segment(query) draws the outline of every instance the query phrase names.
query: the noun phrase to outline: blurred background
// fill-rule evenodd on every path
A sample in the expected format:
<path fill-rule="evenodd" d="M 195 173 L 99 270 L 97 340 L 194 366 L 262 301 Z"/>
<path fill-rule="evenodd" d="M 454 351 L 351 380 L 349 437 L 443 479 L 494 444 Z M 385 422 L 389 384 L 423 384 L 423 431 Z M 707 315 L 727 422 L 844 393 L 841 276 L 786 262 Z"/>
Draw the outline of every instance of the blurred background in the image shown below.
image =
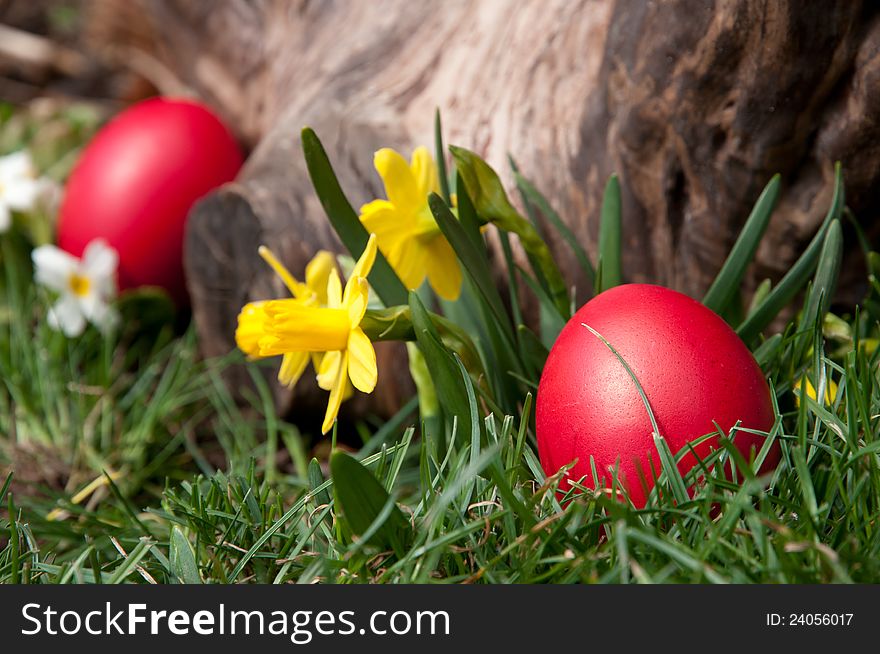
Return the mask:
<path fill-rule="evenodd" d="M 113 45 L 114 35 L 123 24 L 132 44 L 137 42 L 139 21 L 125 23 L 126 7 L 135 4 L 109 0 L 0 0 L 0 100 L 21 106 L 40 98 L 50 98 L 56 101 L 85 101 L 104 111 L 113 111 L 122 105 L 156 94 L 157 88 L 150 78 L 161 72 L 142 55 L 132 56 L 133 49 Z M 145 28 L 141 38 L 149 38 Z"/>

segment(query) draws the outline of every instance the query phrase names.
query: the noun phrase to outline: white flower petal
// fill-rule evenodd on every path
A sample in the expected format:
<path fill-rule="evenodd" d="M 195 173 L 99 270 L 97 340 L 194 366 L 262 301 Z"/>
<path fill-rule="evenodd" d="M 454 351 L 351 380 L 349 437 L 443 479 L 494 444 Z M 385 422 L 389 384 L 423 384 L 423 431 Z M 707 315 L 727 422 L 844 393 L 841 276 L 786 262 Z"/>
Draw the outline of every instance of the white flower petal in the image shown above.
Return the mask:
<path fill-rule="evenodd" d="M 43 245 L 33 250 L 32 259 L 35 266 L 35 281 L 55 291 L 64 292 L 68 290 L 70 276 L 79 268 L 79 262 L 75 257 L 53 245 Z"/>
<path fill-rule="evenodd" d="M 85 249 L 82 261 L 82 269 L 85 275 L 90 278 L 96 286 L 107 287 L 106 282 L 115 280 L 115 276 L 118 264 L 118 252 L 102 239 L 93 239 Z M 115 288 L 115 284 L 110 284 L 110 289 Z"/>
<path fill-rule="evenodd" d="M 80 306 L 85 318 L 105 333 L 113 328 L 118 321 L 118 317 L 115 312 L 105 300 L 96 293 L 90 293 L 79 299 Z"/>
<path fill-rule="evenodd" d="M 11 213 L 7 206 L 0 200 L 0 233 L 4 233 L 10 229 L 12 221 L 11 218 Z"/>
<path fill-rule="evenodd" d="M 18 179 L 5 181 L 2 185 L 3 200 L 10 208 L 20 211 L 30 211 L 34 208 L 39 197 L 39 186 L 36 181 L 28 178 L 22 178 Z"/>
<path fill-rule="evenodd" d="M 101 303 L 99 313 L 92 318 L 92 322 L 104 335 L 116 329 L 120 321 L 120 316 L 115 310 L 106 303 Z"/>
<path fill-rule="evenodd" d="M 35 176 L 33 163 L 29 153 L 25 149 L 0 158 L 0 181 L 6 182 L 15 181 L 25 178 L 32 178 Z"/>
<path fill-rule="evenodd" d="M 74 296 L 65 293 L 50 309 L 47 317 L 49 325 L 54 329 L 62 331 L 69 338 L 73 338 L 81 335 L 85 328 L 86 324 L 86 319 L 82 311 L 80 304 Z"/>

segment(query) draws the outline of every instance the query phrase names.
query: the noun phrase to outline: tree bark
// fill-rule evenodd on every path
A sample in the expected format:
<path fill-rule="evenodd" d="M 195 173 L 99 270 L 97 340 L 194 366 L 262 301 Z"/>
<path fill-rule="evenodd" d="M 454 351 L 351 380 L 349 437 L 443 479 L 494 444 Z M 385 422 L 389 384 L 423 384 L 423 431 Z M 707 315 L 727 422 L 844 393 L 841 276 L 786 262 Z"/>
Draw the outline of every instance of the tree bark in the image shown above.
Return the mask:
<path fill-rule="evenodd" d="M 776 171 L 783 174 L 783 195 L 746 287 L 765 277 L 779 279 L 820 224 L 830 200 L 834 160 L 845 162 L 848 204 L 874 234 L 880 160 L 877 137 L 880 94 L 880 19 L 871 4 L 758 0 L 644 2 L 640 0 L 453 0 L 441 3 L 309 1 L 252 3 L 139 0 L 137 9 L 154 28 L 141 47 L 180 83 L 215 104 L 254 150 L 238 180 L 200 203 L 190 215 L 186 260 L 195 317 L 206 354 L 222 354 L 232 347 L 236 313 L 243 301 L 279 295 L 281 289 L 255 253 L 258 243 L 268 244 L 299 272 L 318 248 L 341 249 L 313 194 L 299 149 L 298 132 L 305 123 L 317 130 L 355 207 L 382 194 L 372 166 L 372 151 L 386 145 L 408 153 L 417 144 L 431 144 L 434 107 L 441 108 L 447 141 L 482 153 L 512 187 L 506 156 L 512 153 L 522 171 L 548 196 L 591 254 L 595 254 L 602 189 L 610 173 L 621 176 L 624 222 L 624 270 L 627 281 L 654 281 L 699 297 L 708 287 L 764 185 Z M 568 247 L 548 229 L 550 247 L 582 300 L 589 290 Z M 845 287 L 852 291 L 861 272 L 847 269 Z M 388 385 L 400 390 L 404 373 Z"/>

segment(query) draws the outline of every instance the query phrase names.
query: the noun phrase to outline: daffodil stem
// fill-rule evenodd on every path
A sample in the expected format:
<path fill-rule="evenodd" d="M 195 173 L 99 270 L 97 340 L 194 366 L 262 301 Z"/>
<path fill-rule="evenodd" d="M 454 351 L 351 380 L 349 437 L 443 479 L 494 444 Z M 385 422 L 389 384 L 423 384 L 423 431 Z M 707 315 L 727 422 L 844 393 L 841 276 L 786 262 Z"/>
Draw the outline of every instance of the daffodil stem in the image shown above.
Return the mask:
<path fill-rule="evenodd" d="M 409 306 L 396 306 L 391 308 L 367 311 L 360 325 L 371 341 L 416 341 Z M 468 370 L 476 374 L 482 374 L 484 371 L 475 347 L 469 336 L 459 327 L 447 319 L 431 312 L 430 317 L 436 326 L 443 342 L 447 347 L 457 353 Z"/>
<path fill-rule="evenodd" d="M 396 306 L 378 310 L 368 310 L 359 325 L 372 342 L 391 341 L 416 342 L 416 339 L 409 306 Z M 449 320 L 434 313 L 428 313 L 436 328 L 444 345 L 457 354 L 477 385 L 485 392 L 491 394 L 485 382 L 488 377 L 475 346 L 466 332 Z"/>

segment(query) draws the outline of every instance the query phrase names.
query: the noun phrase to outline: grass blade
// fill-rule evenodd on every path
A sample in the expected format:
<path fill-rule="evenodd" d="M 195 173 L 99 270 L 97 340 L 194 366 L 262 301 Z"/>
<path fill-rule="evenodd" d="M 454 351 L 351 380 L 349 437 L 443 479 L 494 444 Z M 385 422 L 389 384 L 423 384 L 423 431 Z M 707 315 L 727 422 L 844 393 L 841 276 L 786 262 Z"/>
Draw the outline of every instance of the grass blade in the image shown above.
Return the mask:
<path fill-rule="evenodd" d="M 744 341 L 750 342 L 767 326 L 804 286 L 816 268 L 827 231 L 832 221 L 840 218 L 844 205 L 844 192 L 841 167 L 839 163 L 835 166 L 835 187 L 831 205 L 821 227 L 801 256 L 779 283 L 755 309 L 737 329 L 737 332 Z"/>
<path fill-rule="evenodd" d="M 780 177 L 777 173 L 770 181 L 762 192 L 721 269 L 709 289 L 704 296 L 702 301 L 704 305 L 719 314 L 723 314 L 739 288 L 745 273 L 754 256 L 766 230 L 779 194 L 780 186 Z"/>
<path fill-rule="evenodd" d="M 619 181 L 616 175 L 612 175 L 606 184 L 601 211 L 599 233 L 599 260 L 598 265 L 597 292 L 601 292 L 620 284 L 622 280 L 621 243 L 622 218 L 621 213 L 621 194 Z"/>
<path fill-rule="evenodd" d="M 800 324 L 801 340 L 796 356 L 795 361 L 799 361 L 801 355 L 807 348 L 813 337 L 813 330 L 821 321 L 829 309 L 839 274 L 843 252 L 842 229 L 838 220 L 833 220 L 825 237 L 814 281 L 806 301 Z"/>
<path fill-rule="evenodd" d="M 520 174 L 516 172 L 515 179 L 518 187 L 526 199 L 533 204 L 552 225 L 571 249 L 587 279 L 587 283 L 591 289 L 595 285 L 596 272 L 586 251 L 580 243 L 574 233 L 563 221 L 547 200 L 530 181 Z"/>

